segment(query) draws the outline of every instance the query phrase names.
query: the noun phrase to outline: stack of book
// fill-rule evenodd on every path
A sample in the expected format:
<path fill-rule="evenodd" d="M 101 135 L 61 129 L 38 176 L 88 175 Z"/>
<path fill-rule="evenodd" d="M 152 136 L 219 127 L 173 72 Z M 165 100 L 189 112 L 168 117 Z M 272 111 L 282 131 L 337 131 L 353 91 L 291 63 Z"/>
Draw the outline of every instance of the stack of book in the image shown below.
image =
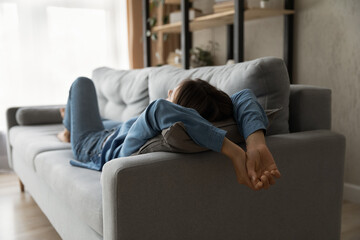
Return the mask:
<path fill-rule="evenodd" d="M 213 7 L 214 13 L 218 13 L 233 10 L 234 8 L 234 1 L 232 0 L 216 0 L 214 5 Z M 247 1 L 244 1 L 244 8 L 247 9 Z"/>

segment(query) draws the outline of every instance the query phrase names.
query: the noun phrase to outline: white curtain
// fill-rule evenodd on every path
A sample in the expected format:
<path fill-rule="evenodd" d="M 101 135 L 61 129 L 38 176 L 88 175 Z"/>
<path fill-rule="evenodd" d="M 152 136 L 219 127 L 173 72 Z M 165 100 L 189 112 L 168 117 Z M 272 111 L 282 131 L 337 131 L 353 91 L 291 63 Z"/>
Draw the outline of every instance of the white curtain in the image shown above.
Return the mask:
<path fill-rule="evenodd" d="M 0 130 L 5 129 L 5 110 L 11 106 L 45 105 L 54 104 L 65 104 L 69 88 L 73 80 L 79 76 L 91 77 L 92 70 L 97 67 L 106 66 L 123 69 L 129 69 L 127 38 L 126 0 L 0 0 Z"/>

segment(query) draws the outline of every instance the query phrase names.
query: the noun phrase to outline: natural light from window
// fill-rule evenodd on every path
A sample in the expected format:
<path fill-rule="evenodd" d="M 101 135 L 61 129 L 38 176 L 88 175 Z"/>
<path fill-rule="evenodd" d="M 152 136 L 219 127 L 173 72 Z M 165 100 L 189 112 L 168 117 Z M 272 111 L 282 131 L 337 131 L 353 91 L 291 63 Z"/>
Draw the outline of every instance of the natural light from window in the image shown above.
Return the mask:
<path fill-rule="evenodd" d="M 80 74 L 89 76 L 92 74 L 88 71 L 100 66 L 101 65 L 110 65 L 108 50 L 106 15 L 104 10 L 66 8 L 58 7 L 47 7 L 48 25 L 49 47 L 51 58 L 49 65 L 51 73 L 51 81 L 59 86 L 63 86 L 64 81 L 70 83 Z"/>
<path fill-rule="evenodd" d="M 122 49 L 116 38 L 119 24 L 114 17 L 115 11 L 111 1 L 82 1 L 78 0 L 70 1 L 37 1 L 31 2 L 15 0 L 11 3 L 0 1 L 0 130 L 4 131 L 6 126 L 5 112 L 8 107 L 16 106 L 65 104 L 67 99 L 68 91 L 71 84 L 77 77 L 82 76 L 91 77 L 92 70 L 98 67 L 106 66 L 119 68 L 119 55 L 117 50 Z"/>
<path fill-rule="evenodd" d="M 18 63 L 20 59 L 19 39 L 19 35 L 18 10 L 17 5 L 13 3 L 1 3 L 0 6 L 0 79 L 1 83 L 0 90 L 0 109 L 1 113 L 0 118 L 0 129 L 3 129 L 5 126 L 5 110 L 8 105 L 10 100 L 17 96 L 16 90 L 15 92 L 8 91 L 11 89 L 15 90 L 22 86 L 20 80 L 22 76 L 21 71 L 18 71 Z"/>

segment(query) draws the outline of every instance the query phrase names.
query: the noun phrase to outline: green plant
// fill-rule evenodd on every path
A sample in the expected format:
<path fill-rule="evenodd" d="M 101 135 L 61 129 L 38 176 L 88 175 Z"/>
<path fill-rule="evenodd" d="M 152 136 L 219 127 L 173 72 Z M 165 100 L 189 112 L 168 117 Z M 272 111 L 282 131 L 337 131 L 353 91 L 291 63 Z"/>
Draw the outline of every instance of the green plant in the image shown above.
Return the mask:
<path fill-rule="evenodd" d="M 191 66 L 195 68 L 196 67 L 206 66 L 210 66 L 214 64 L 213 59 L 215 55 L 215 53 L 218 49 L 219 45 L 217 42 L 209 41 L 209 43 L 204 49 L 200 47 L 196 47 L 190 50 L 191 56 Z"/>

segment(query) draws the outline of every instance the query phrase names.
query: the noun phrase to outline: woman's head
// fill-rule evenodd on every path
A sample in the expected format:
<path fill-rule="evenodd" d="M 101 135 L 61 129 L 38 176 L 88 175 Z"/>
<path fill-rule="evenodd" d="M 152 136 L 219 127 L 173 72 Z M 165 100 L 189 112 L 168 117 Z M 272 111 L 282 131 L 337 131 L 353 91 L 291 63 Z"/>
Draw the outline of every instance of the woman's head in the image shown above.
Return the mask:
<path fill-rule="evenodd" d="M 192 80 L 190 79 L 186 79 L 179 84 L 174 90 L 169 90 L 168 95 L 168 100 L 185 107 L 194 109 L 203 117 L 209 121 L 217 121 L 229 118 L 229 117 L 233 116 L 233 107 L 232 102 L 230 98 L 227 94 L 211 85 L 207 82 L 203 80 L 199 79 Z"/>

